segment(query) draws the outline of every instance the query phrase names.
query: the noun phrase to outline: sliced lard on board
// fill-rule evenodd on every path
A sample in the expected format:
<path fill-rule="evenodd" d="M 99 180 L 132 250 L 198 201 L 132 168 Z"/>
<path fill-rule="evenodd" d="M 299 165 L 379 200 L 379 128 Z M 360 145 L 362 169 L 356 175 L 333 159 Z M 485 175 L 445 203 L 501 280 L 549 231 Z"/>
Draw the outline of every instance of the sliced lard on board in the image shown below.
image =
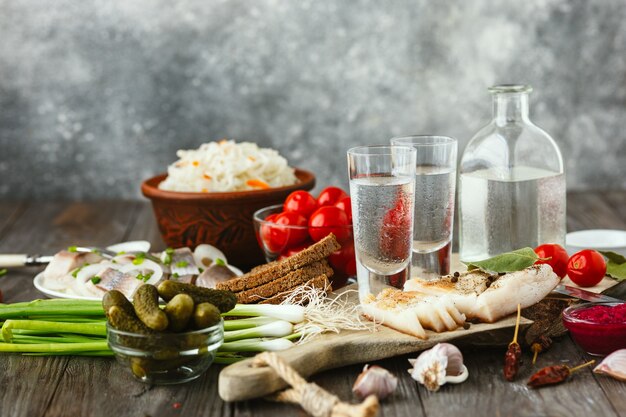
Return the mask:
<path fill-rule="evenodd" d="M 107 291 L 115 289 L 123 293 L 127 298 L 131 298 L 138 287 L 143 284 L 143 281 L 138 279 L 132 275 L 112 268 L 108 268 L 99 274 L 100 281 L 96 285 L 96 287 L 102 290 Z"/>
<path fill-rule="evenodd" d="M 434 280 L 423 280 L 416 277 L 405 282 L 404 291 L 414 292 L 427 296 L 447 297 L 455 307 L 469 318 L 478 319 L 485 322 L 493 322 L 516 311 L 518 303 L 524 308 L 539 302 L 553 290 L 560 280 L 548 264 L 532 265 L 524 270 L 498 275 L 494 275 L 479 271 L 471 271 L 462 273 L 457 276 L 447 275 Z"/>
<path fill-rule="evenodd" d="M 548 264 L 541 264 L 532 266 L 521 271 L 513 272 L 500 276 L 482 293 L 478 295 L 476 306 L 473 312 L 474 316 L 485 322 L 493 322 L 518 310 L 516 305 L 521 304 L 521 308 L 525 308 L 535 304 L 547 296 L 558 284 L 560 279 Z"/>

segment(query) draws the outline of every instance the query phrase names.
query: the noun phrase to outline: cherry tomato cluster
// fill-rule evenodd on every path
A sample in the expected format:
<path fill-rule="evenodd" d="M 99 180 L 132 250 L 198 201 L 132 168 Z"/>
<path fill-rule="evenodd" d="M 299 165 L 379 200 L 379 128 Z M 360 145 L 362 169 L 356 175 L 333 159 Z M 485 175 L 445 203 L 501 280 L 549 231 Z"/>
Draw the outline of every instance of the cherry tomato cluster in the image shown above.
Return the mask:
<path fill-rule="evenodd" d="M 545 263 L 550 265 L 558 276 L 562 278 L 566 275 L 576 284 L 582 287 L 589 287 L 594 286 L 602 280 L 606 273 L 606 263 L 603 256 L 595 250 L 587 249 L 580 251 L 569 257 L 564 248 L 557 244 L 544 244 L 535 248 L 535 253 L 541 258 L 546 258 L 548 259 L 535 262 L 539 264 Z"/>
<path fill-rule="evenodd" d="M 352 231 L 352 217 L 350 196 L 341 189 L 332 185 L 323 190 L 316 199 L 309 193 L 305 191 L 295 191 L 288 196 L 283 205 L 283 211 L 269 216 L 265 219 L 266 223 L 261 226 L 260 235 L 261 242 L 269 251 L 280 254 L 279 259 L 291 256 L 332 233 L 334 234 L 342 246 L 340 250 L 334 253 L 328 258 L 336 274 L 333 278 L 333 288 L 343 285 L 348 277 L 356 274 L 356 264 Z M 282 227 L 284 226 L 299 226 L 297 227 Z"/>

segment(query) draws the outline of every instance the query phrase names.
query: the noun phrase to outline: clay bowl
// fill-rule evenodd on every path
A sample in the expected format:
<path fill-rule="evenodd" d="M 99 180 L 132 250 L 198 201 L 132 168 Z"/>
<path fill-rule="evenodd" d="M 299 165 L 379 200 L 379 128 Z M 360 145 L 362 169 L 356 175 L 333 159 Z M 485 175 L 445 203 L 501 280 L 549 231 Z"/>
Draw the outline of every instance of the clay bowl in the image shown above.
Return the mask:
<path fill-rule="evenodd" d="M 293 185 L 263 190 L 204 193 L 167 191 L 158 188 L 158 184 L 166 178 L 167 174 L 161 174 L 144 181 L 141 186 L 142 194 L 151 200 L 156 219 L 163 239 L 168 246 L 174 248 L 186 246 L 193 248 L 202 243 L 208 243 L 221 249 L 228 258 L 228 262 L 243 269 L 247 269 L 265 262 L 264 255 L 257 242 L 253 223 L 253 212 L 270 205 L 282 204 L 287 196 L 295 190 L 311 190 L 315 185 L 315 177 L 312 172 L 296 169 L 295 174 L 299 181 Z"/>

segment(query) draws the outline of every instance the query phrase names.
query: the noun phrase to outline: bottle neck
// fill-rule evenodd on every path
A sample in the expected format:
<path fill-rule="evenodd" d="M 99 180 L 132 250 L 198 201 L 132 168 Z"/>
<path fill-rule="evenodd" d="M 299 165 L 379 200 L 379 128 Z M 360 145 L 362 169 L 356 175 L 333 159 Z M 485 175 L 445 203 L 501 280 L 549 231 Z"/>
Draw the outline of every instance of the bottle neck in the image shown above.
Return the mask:
<path fill-rule="evenodd" d="M 503 125 L 518 122 L 529 122 L 529 112 L 528 93 L 516 93 L 514 94 L 495 94 L 493 97 L 493 115 L 495 123 L 500 126 Z"/>

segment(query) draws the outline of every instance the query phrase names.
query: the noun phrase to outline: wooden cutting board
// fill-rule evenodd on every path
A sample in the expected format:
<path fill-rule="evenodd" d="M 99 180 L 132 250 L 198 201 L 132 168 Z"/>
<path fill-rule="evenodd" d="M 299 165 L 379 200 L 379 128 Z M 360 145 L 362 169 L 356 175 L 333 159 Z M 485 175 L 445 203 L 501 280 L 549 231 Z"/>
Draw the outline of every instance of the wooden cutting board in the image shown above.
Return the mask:
<path fill-rule="evenodd" d="M 440 333 L 427 331 L 428 339 L 424 340 L 404 334 L 380 325 L 376 332 L 360 331 L 343 331 L 338 334 L 326 334 L 305 344 L 277 353 L 305 378 L 322 371 L 353 364 L 369 362 L 423 350 L 442 342 L 462 338 L 459 342 L 484 344 L 499 344 L 511 342 L 516 317 L 513 315 L 490 324 L 472 324 L 468 330 L 462 329 Z M 286 383 L 272 370 L 266 367 L 252 367 L 252 358 L 229 366 L 222 370 L 219 376 L 219 396 L 226 401 L 241 401 L 261 397 L 286 387 Z M 533 322 L 522 318 L 521 326 L 526 327 Z M 356 291 L 352 298 L 357 302 Z"/>

